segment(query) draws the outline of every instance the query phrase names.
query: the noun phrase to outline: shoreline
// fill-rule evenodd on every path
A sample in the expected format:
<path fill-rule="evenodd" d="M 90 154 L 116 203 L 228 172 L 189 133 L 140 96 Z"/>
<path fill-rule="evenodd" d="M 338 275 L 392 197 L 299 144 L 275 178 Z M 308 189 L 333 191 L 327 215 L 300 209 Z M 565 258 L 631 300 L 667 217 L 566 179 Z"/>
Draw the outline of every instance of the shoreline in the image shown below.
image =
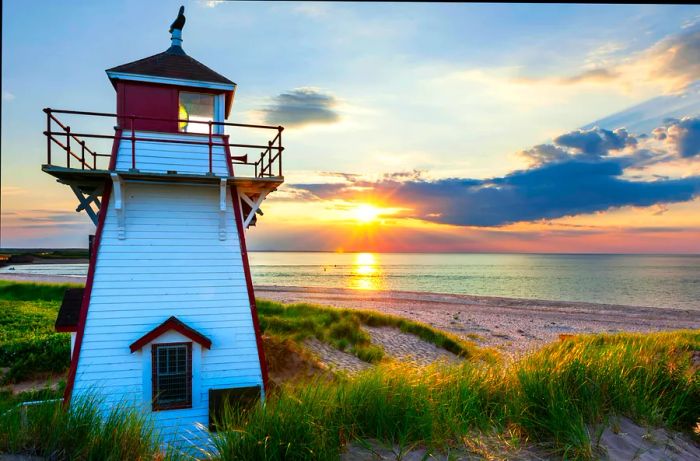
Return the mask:
<path fill-rule="evenodd" d="M 700 310 L 528 299 L 406 291 L 366 291 L 354 289 L 257 285 L 255 289 L 256 297 L 284 303 L 297 303 L 302 302 L 346 308 L 376 310 L 425 323 L 488 347 L 495 347 L 511 355 L 520 355 L 530 350 L 559 339 L 561 335 L 593 333 L 642 332 L 682 329 L 700 329 Z M 85 283 L 85 276 L 71 276 L 1 273 L 0 280 L 53 283 Z"/>
<path fill-rule="evenodd" d="M 337 288 L 314 288 L 267 286 L 256 286 L 256 297 L 285 303 L 304 302 L 350 308 L 375 310 L 419 321 L 475 342 L 481 346 L 495 347 L 510 355 L 519 355 L 553 341 L 559 340 L 561 335 L 594 333 L 645 332 L 684 329 L 700 329 L 700 311 L 667 308 L 528 299 L 402 291 L 367 291 Z"/>

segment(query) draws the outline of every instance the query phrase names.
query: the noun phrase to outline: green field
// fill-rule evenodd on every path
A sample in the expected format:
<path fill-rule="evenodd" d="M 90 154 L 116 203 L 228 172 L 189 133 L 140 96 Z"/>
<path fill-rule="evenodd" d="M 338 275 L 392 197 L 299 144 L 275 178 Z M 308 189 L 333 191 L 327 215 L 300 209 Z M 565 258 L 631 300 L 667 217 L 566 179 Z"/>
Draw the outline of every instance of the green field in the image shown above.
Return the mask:
<path fill-rule="evenodd" d="M 700 373 L 692 355 L 700 350 L 700 330 L 667 333 L 576 336 L 550 345 L 515 362 L 502 362 L 495 354 L 425 326 L 374 313 L 334 310 L 307 305 L 286 306 L 260 301 L 261 323 L 267 333 L 299 342 L 311 336 L 362 357 L 364 348 L 372 347 L 361 328 L 364 324 L 396 326 L 467 357 L 463 365 L 422 367 L 396 363 L 373 352 L 364 358 L 379 365 L 355 377 L 318 378 L 282 385 L 269 395 L 266 404 L 245 412 L 232 409 L 222 423 L 225 428 L 214 436 L 214 449 L 200 455 L 213 459 L 255 459 L 268 460 L 338 459 L 345 446 L 373 441 L 400 448 L 425 447 L 435 452 L 458 453 L 492 441 L 499 447 L 493 456 L 497 457 L 523 446 L 535 447 L 540 453 L 565 459 L 597 459 L 595 428 L 613 416 L 626 416 L 641 424 L 666 427 L 692 435 L 700 418 Z M 21 400 L 56 397 L 61 390 L 15 396 L 0 393 L 0 452 L 37 454 L 55 459 L 181 459 L 184 455 L 159 452 L 158 439 L 147 419 L 125 407 L 105 417 L 97 414 L 95 401 L 80 401 L 67 412 L 57 403 L 32 406 L 24 419 L 19 411 L 3 411 Z M 67 338 L 50 332 L 63 287 L 5 284 L 0 285 L 2 331 L 0 351 L 25 350 L 35 358 L 28 360 L 24 354 L 3 352 L 1 366 L 15 370 L 15 376 L 34 372 L 33 366 L 44 373 L 67 367 Z M 63 361 L 48 364 L 42 361 L 64 354 Z"/>

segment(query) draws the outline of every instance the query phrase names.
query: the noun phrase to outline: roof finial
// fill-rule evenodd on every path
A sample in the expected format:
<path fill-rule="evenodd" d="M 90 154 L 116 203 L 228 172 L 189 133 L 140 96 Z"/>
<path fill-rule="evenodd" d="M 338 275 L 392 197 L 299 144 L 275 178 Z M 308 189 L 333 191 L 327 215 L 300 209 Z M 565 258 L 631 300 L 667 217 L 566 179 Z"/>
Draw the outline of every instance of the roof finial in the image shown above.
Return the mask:
<path fill-rule="evenodd" d="M 177 17 L 173 22 L 170 27 L 169 31 L 171 34 L 171 45 L 174 46 L 181 47 L 182 41 L 182 30 L 185 24 L 186 20 L 184 13 L 184 6 L 181 6 Z"/>

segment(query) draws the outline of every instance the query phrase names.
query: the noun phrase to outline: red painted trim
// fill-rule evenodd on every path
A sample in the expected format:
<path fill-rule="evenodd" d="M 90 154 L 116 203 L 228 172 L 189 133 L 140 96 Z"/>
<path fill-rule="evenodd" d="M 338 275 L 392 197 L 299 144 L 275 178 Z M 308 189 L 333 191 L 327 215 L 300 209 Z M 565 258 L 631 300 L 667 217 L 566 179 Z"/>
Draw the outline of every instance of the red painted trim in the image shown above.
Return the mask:
<path fill-rule="evenodd" d="M 174 330 L 193 341 L 198 343 L 203 347 L 210 349 L 211 347 L 211 340 L 205 336 L 185 324 L 174 316 L 172 316 L 157 327 L 150 331 L 130 345 L 130 349 L 132 353 L 137 351 L 163 334 L 170 330 Z"/>
<path fill-rule="evenodd" d="M 57 332 L 64 333 L 69 333 L 76 332 L 77 330 L 77 326 L 66 326 L 64 327 L 55 327 L 55 331 Z"/>
<path fill-rule="evenodd" d="M 262 340 L 252 279 L 247 252 L 243 224 L 236 185 L 230 187 L 233 206 L 234 217 L 236 222 L 239 238 L 240 248 L 248 293 L 258 352 L 264 389 L 267 395 L 269 389 L 267 364 L 264 350 Z M 228 136 L 225 136 L 226 139 L 224 148 L 228 159 L 227 163 L 230 177 L 234 175 L 230 150 L 228 144 Z"/>
<path fill-rule="evenodd" d="M 81 308 L 77 329 L 77 333 L 70 366 L 66 387 L 64 393 L 64 404 L 68 405 L 71 399 L 80 353 L 88 309 L 90 301 L 94 277 L 95 269 L 101 238 L 110 198 L 112 185 L 110 180 L 106 180 L 103 193 L 97 227 L 93 245 L 93 251 L 91 256 Z"/>
<path fill-rule="evenodd" d="M 90 302 L 96 264 L 104 223 L 106 217 L 110 199 L 112 184 L 110 180 L 106 180 L 104 187 L 101 204 L 95 236 L 93 243 L 93 250 L 91 255 L 84 293 L 82 301 L 78 324 L 76 331 L 75 345 L 73 349 L 67 382 L 64 394 L 64 405 L 68 405 L 71 400 L 77 369 L 85 327 L 88 309 Z M 116 130 L 111 155 L 109 169 L 113 170 L 115 166 L 121 135 L 121 130 Z"/>
<path fill-rule="evenodd" d="M 122 129 L 118 127 L 115 131 L 114 143 L 112 150 L 109 164 L 108 169 L 111 171 L 115 169 L 120 142 L 122 135 Z M 93 242 L 93 249 L 96 248 Z"/>

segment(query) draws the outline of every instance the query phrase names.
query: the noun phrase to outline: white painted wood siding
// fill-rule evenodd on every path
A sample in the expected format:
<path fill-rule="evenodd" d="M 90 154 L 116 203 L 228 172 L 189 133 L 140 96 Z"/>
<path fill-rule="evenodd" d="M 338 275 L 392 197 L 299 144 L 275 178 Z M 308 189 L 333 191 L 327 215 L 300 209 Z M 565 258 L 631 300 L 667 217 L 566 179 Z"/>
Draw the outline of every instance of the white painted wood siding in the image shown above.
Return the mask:
<path fill-rule="evenodd" d="M 140 172 L 157 173 L 166 173 L 174 170 L 181 174 L 207 174 L 209 170 L 209 145 L 172 143 L 161 141 L 165 139 L 198 142 L 208 142 L 208 136 L 202 135 L 143 132 L 136 131 L 135 137 L 152 139 L 155 141 L 135 141 L 135 150 L 136 167 Z M 130 137 L 130 131 L 125 131 L 120 142 L 117 156 L 116 171 L 127 171 L 132 168 L 132 143 Z M 212 171 L 217 176 L 228 176 L 229 172 L 226 162 L 226 155 L 223 146 L 212 146 Z M 213 136 L 214 142 L 223 143 L 221 136 Z"/>
<path fill-rule="evenodd" d="M 226 240 L 219 240 L 219 186 L 133 183 L 124 182 L 125 240 L 118 239 L 114 195 L 110 199 L 97 258 L 92 291 L 74 387 L 74 399 L 87 392 L 96 392 L 104 396 L 107 407 L 122 400 L 142 405 L 150 411 L 150 389 L 143 385 L 144 359 L 150 359 L 150 347 L 132 354 L 129 345 L 173 315 L 212 340 L 211 350 L 202 349 L 197 381 L 199 390 L 191 409 L 171 410 L 152 413 L 157 425 L 165 430 L 166 440 L 178 430 L 193 428 L 195 423 L 208 424 L 208 389 L 263 385 L 253 324 L 230 193 L 227 193 Z"/>

